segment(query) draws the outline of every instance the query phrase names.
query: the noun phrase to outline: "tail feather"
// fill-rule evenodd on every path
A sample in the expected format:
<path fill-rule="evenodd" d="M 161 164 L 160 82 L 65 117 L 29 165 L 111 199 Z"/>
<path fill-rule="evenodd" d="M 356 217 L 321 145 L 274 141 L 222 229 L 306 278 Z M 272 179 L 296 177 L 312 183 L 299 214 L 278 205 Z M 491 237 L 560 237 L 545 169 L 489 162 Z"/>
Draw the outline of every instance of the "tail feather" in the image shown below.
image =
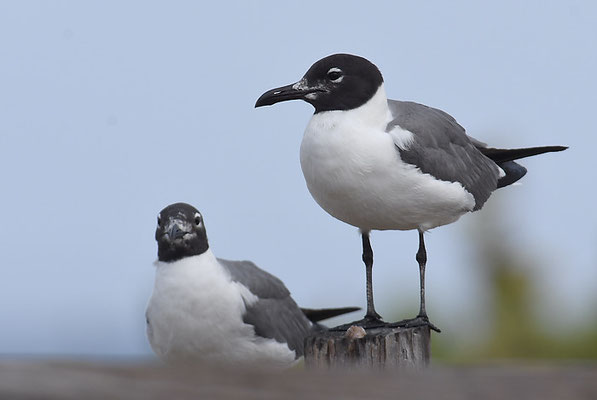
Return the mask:
<path fill-rule="evenodd" d="M 484 147 L 482 142 L 473 141 L 478 150 L 497 164 L 506 174 L 498 180 L 497 189 L 514 183 L 523 177 L 527 173 L 527 168 L 513 161 L 518 159 L 541 154 L 551 152 L 559 152 L 569 148 L 565 146 L 547 146 L 526 148 L 510 149 L 501 149 Z"/>
<path fill-rule="evenodd" d="M 545 146 L 541 147 L 537 147 L 513 149 L 504 149 L 490 148 L 478 147 L 479 150 L 487 157 L 491 159 L 498 164 L 504 162 L 512 161 L 518 159 L 541 154 L 545 153 L 562 151 L 568 148 L 564 146 Z"/>
<path fill-rule="evenodd" d="M 505 173 L 505 175 L 498 179 L 497 188 L 500 188 L 514 183 L 520 179 L 526 174 L 527 170 L 525 167 L 513 161 L 505 161 L 507 162 L 498 163 L 498 165 Z"/>
<path fill-rule="evenodd" d="M 301 310 L 306 317 L 312 322 L 314 323 L 337 316 L 356 311 L 361 309 L 358 307 L 345 307 L 343 308 L 335 308 L 319 309 L 315 309 L 301 308 Z"/>

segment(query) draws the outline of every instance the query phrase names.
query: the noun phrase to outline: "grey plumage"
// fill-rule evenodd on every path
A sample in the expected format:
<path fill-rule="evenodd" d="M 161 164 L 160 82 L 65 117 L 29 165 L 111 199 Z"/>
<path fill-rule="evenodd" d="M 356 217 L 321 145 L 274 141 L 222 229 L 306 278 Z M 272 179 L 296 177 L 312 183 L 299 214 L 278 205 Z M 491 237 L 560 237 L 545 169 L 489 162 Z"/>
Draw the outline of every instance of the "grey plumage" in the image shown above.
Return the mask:
<path fill-rule="evenodd" d="M 527 168 L 513 161 L 522 158 L 552 152 L 566 150 L 565 146 L 548 146 L 512 149 L 504 149 L 490 148 L 484 143 L 466 134 L 465 130 L 452 116 L 441 110 L 413 102 L 387 100 L 393 119 L 385 129 L 389 132 L 397 126 L 413 133 L 414 142 L 405 148 L 396 146 L 403 161 L 416 166 L 423 172 L 445 181 L 461 183 L 466 190 L 472 194 L 475 200 L 474 210 L 480 209 L 494 190 L 511 184 L 522 178 L 526 174 Z M 497 167 L 501 168 L 505 175 L 500 177 Z"/>
<path fill-rule="evenodd" d="M 312 325 L 291 297 L 290 293 L 281 280 L 257 267 L 254 263 L 247 261 L 234 261 L 218 259 L 220 263 L 230 274 L 232 280 L 245 286 L 260 299 L 254 303 L 246 306 L 246 311 L 242 318 L 244 322 L 253 326 L 256 334 L 262 337 L 272 339 L 282 343 L 287 343 L 289 348 L 295 351 L 297 358 L 303 356 L 303 340 L 311 331 Z"/>
<path fill-rule="evenodd" d="M 499 172 L 496 164 L 481 153 L 477 147 L 484 144 L 467 136 L 463 127 L 459 125 L 453 117 L 443 111 L 413 102 L 387 100 L 393 119 L 388 125 L 386 129 L 389 133 L 396 125 L 413 133 L 414 140 L 406 149 L 396 146 L 403 161 L 416 166 L 423 172 L 445 181 L 461 183 L 466 190 L 473 195 L 475 202 L 475 210 L 479 210 L 497 187 Z"/>
<path fill-rule="evenodd" d="M 217 258 L 221 265 L 230 273 L 232 280 L 240 283 L 247 287 L 252 293 L 261 298 L 283 298 L 289 296 L 290 293 L 284 284 L 280 279 L 256 266 L 252 261 L 234 261 Z"/>

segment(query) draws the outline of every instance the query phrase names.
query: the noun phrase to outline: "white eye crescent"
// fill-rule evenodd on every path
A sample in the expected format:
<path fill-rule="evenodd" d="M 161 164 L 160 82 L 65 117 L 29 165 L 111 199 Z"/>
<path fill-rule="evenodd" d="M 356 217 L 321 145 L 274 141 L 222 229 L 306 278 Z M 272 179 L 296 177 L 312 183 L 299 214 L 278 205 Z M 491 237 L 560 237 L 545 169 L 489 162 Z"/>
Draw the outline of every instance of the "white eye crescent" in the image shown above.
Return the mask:
<path fill-rule="evenodd" d="M 157 225 L 160 226 L 161 226 L 161 216 L 159 213 L 157 216 Z"/>
<path fill-rule="evenodd" d="M 337 67 L 333 67 L 327 72 L 327 76 L 329 80 L 335 83 L 338 83 L 342 81 L 343 77 L 343 71 Z"/>
<path fill-rule="evenodd" d="M 198 213 L 195 213 L 194 220 L 195 224 L 199 226 L 200 225 L 202 221 L 202 217 L 200 213 L 196 212 Z"/>

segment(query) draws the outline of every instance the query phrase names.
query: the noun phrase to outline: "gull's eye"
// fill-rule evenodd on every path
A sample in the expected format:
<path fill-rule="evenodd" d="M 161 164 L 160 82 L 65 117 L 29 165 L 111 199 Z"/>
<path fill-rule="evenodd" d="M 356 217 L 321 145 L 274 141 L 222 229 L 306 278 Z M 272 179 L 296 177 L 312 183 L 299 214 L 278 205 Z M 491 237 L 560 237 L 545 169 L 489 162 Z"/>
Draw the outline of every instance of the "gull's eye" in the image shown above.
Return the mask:
<path fill-rule="evenodd" d="M 161 226 L 161 216 L 162 215 L 158 214 L 157 219 L 157 224 L 160 228 Z"/>
<path fill-rule="evenodd" d="M 201 223 L 201 216 L 198 212 L 197 214 L 196 212 L 194 220 L 196 225 L 200 225 Z"/>
<path fill-rule="evenodd" d="M 342 70 L 338 69 L 340 68 L 332 67 L 327 73 L 327 78 L 333 82 L 339 82 L 342 80 L 343 76 Z"/>

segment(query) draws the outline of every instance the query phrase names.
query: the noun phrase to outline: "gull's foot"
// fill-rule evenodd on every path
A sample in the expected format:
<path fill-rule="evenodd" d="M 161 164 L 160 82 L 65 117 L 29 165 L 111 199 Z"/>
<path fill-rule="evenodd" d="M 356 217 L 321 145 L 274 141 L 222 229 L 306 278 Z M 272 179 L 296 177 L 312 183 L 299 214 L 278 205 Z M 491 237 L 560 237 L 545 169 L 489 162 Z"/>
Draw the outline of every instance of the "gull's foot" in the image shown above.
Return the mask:
<path fill-rule="evenodd" d="M 388 324 L 388 326 L 393 327 L 401 327 L 408 328 L 422 326 L 429 326 L 429 328 L 439 333 L 442 331 L 431 323 L 426 315 L 418 315 L 417 317 L 410 319 L 403 320 L 398 322 Z"/>
<path fill-rule="evenodd" d="M 366 330 L 369 329 L 380 328 L 388 326 L 388 323 L 383 321 L 379 315 L 375 313 L 375 316 L 368 316 L 366 315 L 363 319 L 338 326 L 328 329 L 331 331 L 347 331 L 351 326 L 355 325 L 361 327 Z"/>

